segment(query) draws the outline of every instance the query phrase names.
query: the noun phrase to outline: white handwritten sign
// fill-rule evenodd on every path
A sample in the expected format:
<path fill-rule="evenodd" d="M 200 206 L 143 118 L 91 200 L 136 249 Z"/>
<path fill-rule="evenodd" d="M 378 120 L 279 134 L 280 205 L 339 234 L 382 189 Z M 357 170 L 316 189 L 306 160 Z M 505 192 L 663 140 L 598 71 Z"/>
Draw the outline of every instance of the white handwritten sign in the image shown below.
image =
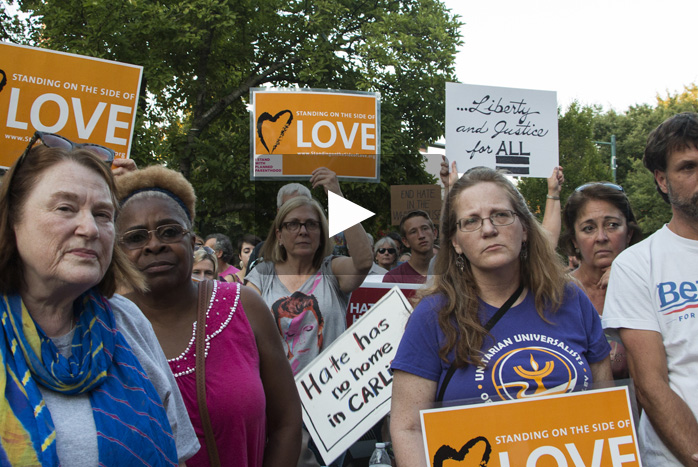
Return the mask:
<path fill-rule="evenodd" d="M 394 287 L 363 316 L 315 359 L 312 363 L 296 376 L 296 383 L 301 400 L 304 423 L 316 444 L 324 461 L 328 464 L 335 459 L 389 412 L 392 393 L 392 372 L 390 367 L 404 330 L 411 306 L 398 287 Z"/>
<path fill-rule="evenodd" d="M 456 160 L 459 171 L 464 171 L 477 166 L 485 166 L 509 171 L 512 175 L 548 178 L 558 163 L 558 130 L 556 92 L 546 91 L 446 83 L 446 156 L 452 161 Z"/>

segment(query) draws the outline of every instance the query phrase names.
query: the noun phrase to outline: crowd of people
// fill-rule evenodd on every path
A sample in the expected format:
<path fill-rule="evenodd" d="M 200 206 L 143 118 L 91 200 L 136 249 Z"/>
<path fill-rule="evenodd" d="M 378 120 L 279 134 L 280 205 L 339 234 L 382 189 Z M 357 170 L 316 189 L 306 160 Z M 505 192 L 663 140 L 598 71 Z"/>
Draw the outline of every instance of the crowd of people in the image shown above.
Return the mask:
<path fill-rule="evenodd" d="M 343 196 L 336 174 L 325 167 L 314 170 L 307 186 L 295 182 L 279 189 L 276 215 L 269 232 L 227 234 L 194 232 L 197 194 L 181 173 L 159 165 L 138 169 L 132 161 L 115 159 L 114 150 L 94 144 L 76 144 L 61 136 L 39 131 L 3 178 L 0 188 L 0 283 L 2 293 L 0 355 L 4 364 L 0 465 L 148 465 L 326 466 L 304 426 L 294 378 L 345 331 L 349 295 L 365 282 L 424 284 L 412 299 L 415 305 L 393 361 L 392 408 L 384 435 L 391 438 L 398 466 L 424 466 L 420 411 L 437 403 L 474 399 L 497 401 L 570 392 L 632 378 L 641 412 L 638 433 L 644 465 L 698 465 L 698 382 L 694 375 L 698 354 L 693 342 L 698 301 L 698 151 L 698 113 L 672 115 L 649 135 L 643 160 L 673 215 L 669 223 L 645 240 L 622 185 L 594 180 L 577 187 L 562 206 L 560 195 L 565 178 L 559 166 L 549 178 L 543 222 L 538 221 L 511 180 L 496 170 L 477 166 L 459 177 L 455 166 L 442 162 L 441 177 L 446 192 L 440 220 L 423 211 L 407 212 L 396 231 L 374 240 L 359 223 L 342 232 L 341 254 L 336 254 L 323 207 L 313 198 L 312 189 Z M 540 340 L 534 353 L 525 335 L 545 335 L 556 351 Z M 502 341 L 510 342 L 506 363 L 496 357 Z M 344 455 L 329 465 L 342 467 Z M 569 269 L 567 256 L 579 265 Z"/>

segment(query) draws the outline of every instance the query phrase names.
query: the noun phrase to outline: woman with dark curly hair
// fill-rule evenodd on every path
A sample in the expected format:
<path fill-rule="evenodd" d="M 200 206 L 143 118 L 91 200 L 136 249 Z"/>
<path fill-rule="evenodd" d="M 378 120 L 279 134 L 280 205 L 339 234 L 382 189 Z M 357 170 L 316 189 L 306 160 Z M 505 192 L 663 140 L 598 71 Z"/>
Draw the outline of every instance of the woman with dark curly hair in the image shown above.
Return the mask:
<path fill-rule="evenodd" d="M 579 261 L 579 267 L 571 273 L 586 293 L 599 314 L 603 313 L 606 292 L 612 261 L 627 247 L 642 240 L 641 230 L 637 224 L 628 199 L 621 186 L 607 182 L 592 182 L 580 186 L 569 197 L 563 210 L 563 219 L 565 230 L 561 241 L 568 255 L 576 257 Z M 619 339 L 608 336 L 611 347 L 611 362 L 614 378 L 620 379 L 629 377 L 623 346 Z"/>

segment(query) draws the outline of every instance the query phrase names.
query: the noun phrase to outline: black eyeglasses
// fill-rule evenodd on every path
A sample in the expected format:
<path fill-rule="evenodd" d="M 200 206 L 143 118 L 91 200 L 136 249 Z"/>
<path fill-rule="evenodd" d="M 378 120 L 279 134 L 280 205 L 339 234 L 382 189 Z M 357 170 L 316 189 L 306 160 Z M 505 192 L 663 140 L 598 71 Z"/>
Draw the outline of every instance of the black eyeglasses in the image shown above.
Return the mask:
<path fill-rule="evenodd" d="M 385 254 L 386 252 L 390 254 L 396 254 L 396 249 L 394 248 L 380 248 L 376 251 L 381 254 Z"/>
<path fill-rule="evenodd" d="M 313 220 L 308 220 L 302 224 L 302 222 L 294 221 L 285 222 L 282 224 L 282 228 L 286 228 L 290 233 L 298 232 L 302 225 L 305 227 L 307 232 L 315 232 L 319 230 L 320 226 L 320 222 Z"/>
<path fill-rule="evenodd" d="M 120 243 L 129 249 L 136 249 L 144 247 L 150 240 L 152 232 L 155 232 L 156 237 L 160 242 L 168 244 L 175 243 L 181 240 L 185 235 L 190 231 L 178 224 L 169 224 L 160 226 L 153 230 L 141 229 L 135 229 L 125 232 L 120 239 Z"/>
<path fill-rule="evenodd" d="M 23 160 L 34 145 L 38 139 L 48 148 L 61 148 L 69 150 L 76 149 L 85 149 L 94 153 L 107 163 L 111 164 L 115 157 L 115 151 L 111 148 L 91 143 L 75 143 L 60 135 L 51 133 L 36 131 L 19 160 Z"/>
<path fill-rule="evenodd" d="M 515 220 L 517 215 L 514 211 L 506 210 L 493 212 L 489 217 L 481 218 L 477 216 L 474 216 L 458 220 L 456 224 L 461 232 L 472 232 L 480 229 L 483 225 L 485 219 L 489 219 L 494 227 L 511 225 Z"/>
<path fill-rule="evenodd" d="M 197 251 L 201 249 L 203 249 L 207 254 L 216 256 L 215 255 L 215 250 L 205 245 L 195 245 L 195 246 L 194 250 Z"/>
<path fill-rule="evenodd" d="M 624 189 L 619 185 L 613 183 L 607 182 L 591 182 L 581 185 L 574 190 L 577 191 L 582 191 L 586 189 L 587 188 L 594 186 L 604 186 L 624 193 Z"/>

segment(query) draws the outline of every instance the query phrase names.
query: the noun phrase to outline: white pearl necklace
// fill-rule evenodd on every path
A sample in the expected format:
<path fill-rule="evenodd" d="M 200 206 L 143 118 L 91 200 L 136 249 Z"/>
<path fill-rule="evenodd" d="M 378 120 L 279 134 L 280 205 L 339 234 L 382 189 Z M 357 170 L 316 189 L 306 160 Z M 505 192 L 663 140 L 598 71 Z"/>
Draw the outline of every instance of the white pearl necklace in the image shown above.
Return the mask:
<path fill-rule="evenodd" d="M 175 378 L 193 373 L 195 370 L 195 353 L 192 349 L 194 348 L 196 337 L 197 321 L 192 324 L 192 335 L 186 348 L 179 356 L 168 360 L 168 363 L 178 363 L 188 358 L 191 351 L 194 365 L 178 372 L 174 373 Z M 205 358 L 207 357 L 211 345 L 210 341 L 224 330 L 230 322 L 237 308 L 240 297 L 240 286 L 237 284 L 233 306 L 229 307 L 230 312 L 226 318 L 217 329 L 205 338 Z M 210 312 L 214 302 L 218 302 L 217 294 L 219 286 L 217 281 L 214 281 L 214 286 L 211 298 L 209 302 L 206 312 L 207 323 L 206 324 L 208 329 Z M 221 300 L 228 300 L 225 296 Z"/>

